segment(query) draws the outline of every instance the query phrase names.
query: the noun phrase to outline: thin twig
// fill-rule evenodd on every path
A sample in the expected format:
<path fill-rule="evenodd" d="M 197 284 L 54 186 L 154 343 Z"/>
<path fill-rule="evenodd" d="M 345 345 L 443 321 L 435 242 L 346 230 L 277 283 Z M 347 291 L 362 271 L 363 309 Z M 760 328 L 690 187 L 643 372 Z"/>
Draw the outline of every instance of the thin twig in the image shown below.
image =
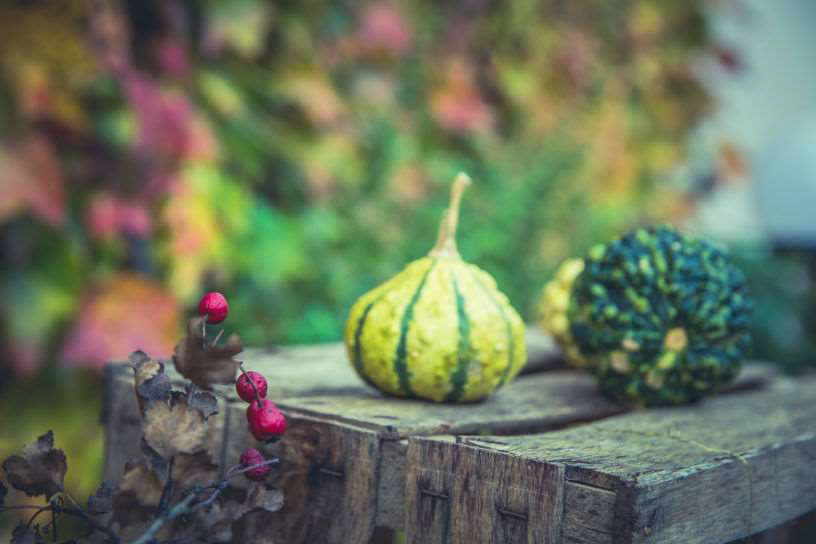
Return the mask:
<path fill-rule="evenodd" d="M 100 523 L 90 516 L 74 498 L 67 492 L 63 491 L 62 495 L 68 499 L 75 506 L 75 510 L 70 510 L 80 517 L 90 526 L 99 531 L 104 533 L 108 538 L 109 542 L 119 543 L 120 541 L 117 535 L 108 527 Z M 70 511 L 67 509 L 62 509 L 65 513 Z"/>
<path fill-rule="evenodd" d="M 155 519 L 144 534 L 137 539 L 131 542 L 131 544 L 145 544 L 153 539 L 155 535 L 167 522 L 188 512 L 188 507 L 195 497 L 195 493 L 190 493 L 166 513 Z"/>
<path fill-rule="evenodd" d="M 51 524 L 52 528 L 52 538 L 55 543 L 58 539 L 57 526 L 56 517 L 56 513 L 54 509 L 51 510 L 52 518 Z"/>
<path fill-rule="evenodd" d="M 219 465 L 219 477 L 223 478 L 225 475 L 224 469 L 226 465 L 228 446 L 230 442 L 231 426 L 231 415 L 232 411 L 228 406 L 224 413 L 224 421 L 222 429 L 221 446 Z"/>
<path fill-rule="evenodd" d="M 210 506 L 227 487 L 229 479 L 259 467 L 279 463 L 279 459 L 273 458 L 257 464 L 245 467 L 239 465 L 230 469 L 222 480 L 204 487 L 192 487 L 183 499 L 168 511 L 159 516 L 141 536 L 129 544 L 147 544 L 166 523 L 178 517 Z M 214 490 L 208 497 L 199 503 L 193 504 L 195 497 L 210 489 Z"/>
<path fill-rule="evenodd" d="M 73 504 L 75 508 L 81 511 L 83 511 L 82 507 L 68 492 L 64 491 L 63 490 L 62 495 L 66 498 Z"/>
<path fill-rule="evenodd" d="M 108 538 L 108 542 L 119 543 L 119 539 L 111 529 L 99 523 L 81 509 L 75 508 L 68 508 L 50 503 L 44 506 L 36 505 L 19 505 L 5 506 L 0 508 L 0 512 L 6 511 L 17 510 L 36 509 L 37 511 L 29 522 L 29 525 L 37 515 L 43 511 L 52 511 L 61 514 L 71 515 L 82 518 L 90 527 L 101 532 L 105 533 Z"/>
<path fill-rule="evenodd" d="M 163 488 L 158 507 L 159 512 L 163 512 L 167 509 L 173 490 L 173 480 L 172 478 L 173 464 L 175 457 L 170 459 L 168 471 L 168 478 Z"/>
<path fill-rule="evenodd" d="M 42 512 L 50 510 L 53 506 L 50 502 L 49 504 L 39 507 L 37 511 L 31 516 L 26 524 L 26 528 L 29 529 L 34 521 Z"/>
<path fill-rule="evenodd" d="M 263 466 L 271 465 L 280 463 L 280 458 L 272 458 L 264 461 L 260 463 L 244 467 L 243 465 L 238 465 L 230 469 L 224 479 L 227 480 L 233 477 Z"/>
<path fill-rule="evenodd" d="M 34 509 L 38 509 L 43 508 L 43 505 L 14 505 L 10 506 L 5 506 L 0 508 L 0 512 L 7 511 L 15 510 Z M 44 507 L 48 508 L 48 504 Z"/>

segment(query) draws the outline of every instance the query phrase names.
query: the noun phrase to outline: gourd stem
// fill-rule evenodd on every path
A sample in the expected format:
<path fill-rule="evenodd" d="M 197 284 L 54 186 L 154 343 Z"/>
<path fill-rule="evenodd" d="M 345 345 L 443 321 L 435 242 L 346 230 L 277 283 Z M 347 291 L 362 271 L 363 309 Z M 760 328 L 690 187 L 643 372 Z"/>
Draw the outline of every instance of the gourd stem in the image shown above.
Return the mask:
<path fill-rule="evenodd" d="M 444 257 L 460 258 L 455 239 L 458 222 L 460 205 L 462 194 L 465 188 L 472 183 L 470 177 L 463 172 L 460 172 L 455 179 L 452 186 L 449 206 L 445 211 L 441 220 L 436 244 L 428 255 L 433 258 Z"/>

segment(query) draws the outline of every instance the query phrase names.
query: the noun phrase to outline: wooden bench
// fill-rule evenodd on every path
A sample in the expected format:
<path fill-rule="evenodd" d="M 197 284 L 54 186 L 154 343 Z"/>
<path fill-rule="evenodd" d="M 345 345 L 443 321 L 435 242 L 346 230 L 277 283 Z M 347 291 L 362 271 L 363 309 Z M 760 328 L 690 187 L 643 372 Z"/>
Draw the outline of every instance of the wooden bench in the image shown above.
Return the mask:
<path fill-rule="evenodd" d="M 593 378 L 582 372 L 563 368 L 549 338 L 531 330 L 527 337 L 529 357 L 524 374 L 483 403 L 468 405 L 438 405 L 383 397 L 363 384 L 353 373 L 341 344 L 285 348 L 274 352 L 248 351 L 245 366 L 268 376 L 269 394 L 289 417 L 289 431 L 274 450 L 283 460 L 276 483 L 286 492 L 284 510 L 263 517 L 256 526 L 280 542 L 368 543 L 381 528 L 403 529 L 409 543 L 549 542 L 726 542 L 753 534 L 816 509 L 816 378 L 793 380 L 779 377 L 767 366 L 750 364 L 727 391 L 696 406 L 628 412 L 597 394 Z M 139 455 L 140 423 L 129 367 L 109 365 L 106 372 L 106 479 L 116 482 L 127 459 Z M 220 388 L 230 407 L 218 414 L 210 440 L 210 453 L 223 466 L 234 464 L 244 447 L 257 444 L 247 432 L 244 405 L 229 388 Z"/>

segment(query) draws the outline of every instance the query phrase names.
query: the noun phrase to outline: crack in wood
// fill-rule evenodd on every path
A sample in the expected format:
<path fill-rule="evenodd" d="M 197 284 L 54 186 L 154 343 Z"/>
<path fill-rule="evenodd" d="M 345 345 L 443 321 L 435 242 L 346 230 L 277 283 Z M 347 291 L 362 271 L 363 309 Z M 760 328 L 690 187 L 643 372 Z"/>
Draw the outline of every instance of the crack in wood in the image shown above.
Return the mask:
<path fill-rule="evenodd" d="M 319 470 L 320 473 L 340 479 L 343 479 L 345 476 L 344 472 L 332 469 L 325 467 L 321 467 Z"/>
<path fill-rule="evenodd" d="M 437 492 L 426 489 L 420 489 L 420 494 L 428 496 L 442 500 L 449 500 L 449 495 L 442 493 Z"/>
<path fill-rule="evenodd" d="M 590 488 L 613 494 L 615 494 L 614 490 L 585 482 L 577 480 L 571 479 L 566 479 L 565 482 L 573 484 L 578 486 Z"/>
<path fill-rule="evenodd" d="M 497 510 L 500 515 L 517 519 L 527 522 L 528 520 L 528 516 L 527 514 L 515 512 L 501 507 L 497 507 Z"/>

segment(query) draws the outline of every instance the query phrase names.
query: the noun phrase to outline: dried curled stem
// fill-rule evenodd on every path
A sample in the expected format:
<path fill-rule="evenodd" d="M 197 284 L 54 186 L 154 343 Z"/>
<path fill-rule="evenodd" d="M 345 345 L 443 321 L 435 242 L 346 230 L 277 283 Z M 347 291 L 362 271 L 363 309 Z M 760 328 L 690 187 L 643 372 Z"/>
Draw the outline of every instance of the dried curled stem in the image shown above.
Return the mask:
<path fill-rule="evenodd" d="M 463 172 L 460 172 L 455 179 L 452 186 L 449 206 L 444 213 L 440 225 L 436 243 L 430 252 L 428 257 L 435 258 L 445 257 L 452 258 L 460 258 L 456 243 L 456 232 L 458 224 L 460 203 L 463 191 L 472 182 L 469 176 Z"/>

